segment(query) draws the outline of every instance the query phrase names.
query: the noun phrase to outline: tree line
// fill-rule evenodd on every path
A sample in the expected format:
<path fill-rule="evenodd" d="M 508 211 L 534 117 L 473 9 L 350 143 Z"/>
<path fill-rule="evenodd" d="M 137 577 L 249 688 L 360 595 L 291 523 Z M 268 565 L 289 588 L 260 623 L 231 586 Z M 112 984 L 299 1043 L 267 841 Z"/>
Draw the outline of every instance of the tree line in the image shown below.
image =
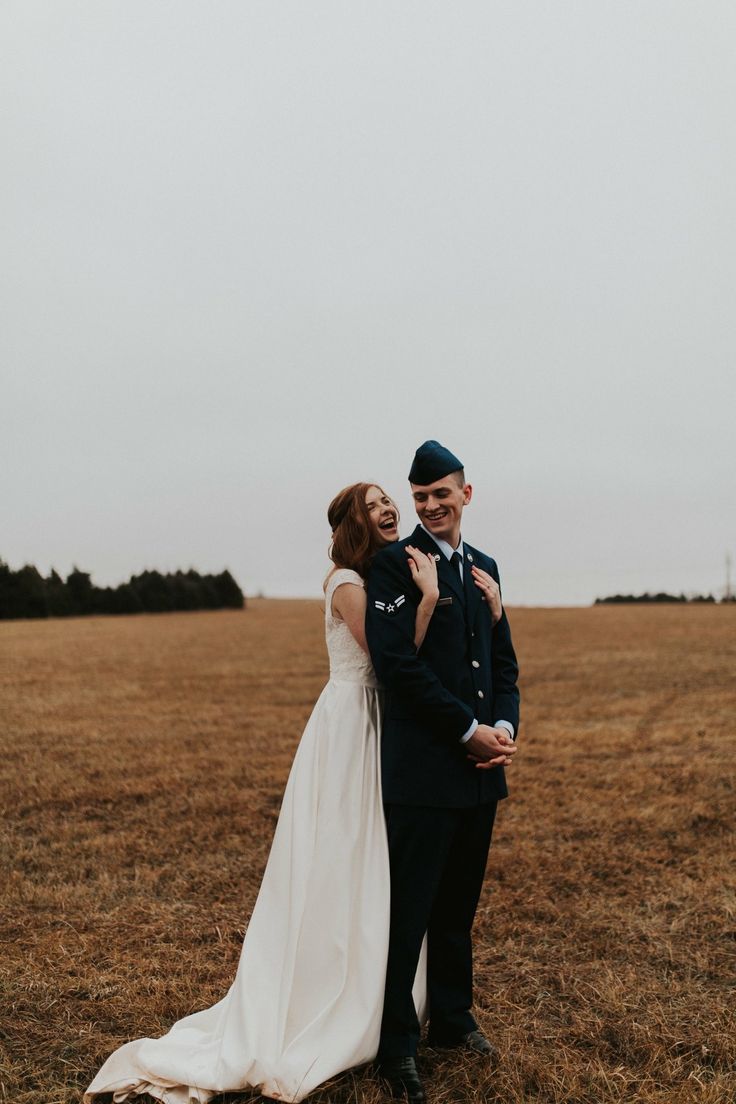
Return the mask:
<path fill-rule="evenodd" d="M 712 594 L 687 596 L 683 593 L 675 595 L 664 592 L 654 594 L 646 593 L 639 595 L 626 595 L 618 594 L 601 598 L 596 598 L 594 604 L 639 603 L 688 603 L 693 604 L 716 603 L 717 599 Z M 735 597 L 722 597 L 719 602 L 731 602 L 736 601 Z"/>
<path fill-rule="evenodd" d="M 46 578 L 31 564 L 14 571 L 0 559 L 0 619 L 39 618 L 88 615 L 163 612 L 223 608 L 242 609 L 246 606 L 243 592 L 229 571 L 203 575 L 192 569 L 165 574 L 147 570 L 116 587 L 98 587 L 92 582 L 91 575 L 76 568 L 64 579 L 53 569 Z"/>

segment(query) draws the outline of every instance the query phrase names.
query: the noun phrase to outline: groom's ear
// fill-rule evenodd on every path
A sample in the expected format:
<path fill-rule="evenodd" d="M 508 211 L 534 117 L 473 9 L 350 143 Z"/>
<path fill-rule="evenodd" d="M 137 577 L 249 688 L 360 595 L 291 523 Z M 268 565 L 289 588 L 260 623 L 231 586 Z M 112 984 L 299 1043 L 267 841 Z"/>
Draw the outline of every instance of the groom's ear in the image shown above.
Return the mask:
<path fill-rule="evenodd" d="M 466 505 L 470 502 L 472 497 L 473 489 L 471 484 L 466 483 L 463 489 L 463 504 Z"/>

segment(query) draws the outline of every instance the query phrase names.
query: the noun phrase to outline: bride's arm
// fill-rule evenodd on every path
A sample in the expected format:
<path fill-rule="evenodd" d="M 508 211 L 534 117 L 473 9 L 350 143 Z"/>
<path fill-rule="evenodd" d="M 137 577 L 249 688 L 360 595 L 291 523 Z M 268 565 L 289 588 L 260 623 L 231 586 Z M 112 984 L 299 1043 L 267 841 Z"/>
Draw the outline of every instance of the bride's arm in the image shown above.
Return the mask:
<path fill-rule="evenodd" d="M 333 595 L 331 606 L 333 615 L 344 621 L 352 635 L 360 647 L 368 654 L 368 647 L 365 632 L 365 618 L 367 602 L 365 590 L 355 583 L 343 583 L 336 588 Z"/>
<path fill-rule="evenodd" d="M 421 647 L 439 596 L 436 565 L 433 557 L 411 546 L 406 546 L 414 583 L 420 591 L 422 596 L 416 613 L 414 643 L 417 650 Z M 333 614 L 344 621 L 355 640 L 364 651 L 369 654 L 365 631 L 365 617 L 367 604 L 366 593 L 363 588 L 353 583 L 344 583 L 337 587 L 333 595 L 331 605 Z"/>
<path fill-rule="evenodd" d="M 409 556 L 409 564 L 414 582 L 420 591 L 422 596 L 416 614 L 415 623 L 414 644 L 418 651 L 423 642 L 439 596 L 436 563 L 433 556 L 408 545 L 406 550 Z"/>

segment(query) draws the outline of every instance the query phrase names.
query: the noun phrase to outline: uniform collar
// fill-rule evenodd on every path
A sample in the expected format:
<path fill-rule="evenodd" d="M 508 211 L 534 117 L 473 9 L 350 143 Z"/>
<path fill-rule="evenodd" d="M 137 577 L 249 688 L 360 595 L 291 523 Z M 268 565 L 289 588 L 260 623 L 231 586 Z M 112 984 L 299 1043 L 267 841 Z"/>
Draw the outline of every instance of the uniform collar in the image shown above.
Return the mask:
<path fill-rule="evenodd" d="M 462 538 L 460 540 L 457 549 L 453 548 L 450 543 L 442 539 L 436 537 L 420 522 L 420 527 L 433 541 L 444 555 L 449 562 L 456 550 L 464 560 L 464 548 Z"/>

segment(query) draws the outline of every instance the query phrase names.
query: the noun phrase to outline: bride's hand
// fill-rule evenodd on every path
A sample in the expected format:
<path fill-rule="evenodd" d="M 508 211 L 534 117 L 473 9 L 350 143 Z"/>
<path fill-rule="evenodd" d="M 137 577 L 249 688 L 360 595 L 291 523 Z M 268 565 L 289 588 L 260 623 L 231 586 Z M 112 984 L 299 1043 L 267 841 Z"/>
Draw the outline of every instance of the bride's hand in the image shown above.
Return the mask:
<path fill-rule="evenodd" d="M 413 581 L 421 592 L 423 597 L 436 602 L 439 596 L 439 591 L 436 562 L 432 554 L 425 553 L 411 545 L 407 545 L 406 550 L 408 557 L 408 562 L 412 575 Z"/>
<path fill-rule="evenodd" d="M 491 613 L 492 623 L 494 627 L 501 618 L 503 611 L 500 590 L 498 583 L 494 580 L 490 574 L 473 565 L 472 570 L 473 580 L 476 586 L 478 586 L 485 598 Z"/>

